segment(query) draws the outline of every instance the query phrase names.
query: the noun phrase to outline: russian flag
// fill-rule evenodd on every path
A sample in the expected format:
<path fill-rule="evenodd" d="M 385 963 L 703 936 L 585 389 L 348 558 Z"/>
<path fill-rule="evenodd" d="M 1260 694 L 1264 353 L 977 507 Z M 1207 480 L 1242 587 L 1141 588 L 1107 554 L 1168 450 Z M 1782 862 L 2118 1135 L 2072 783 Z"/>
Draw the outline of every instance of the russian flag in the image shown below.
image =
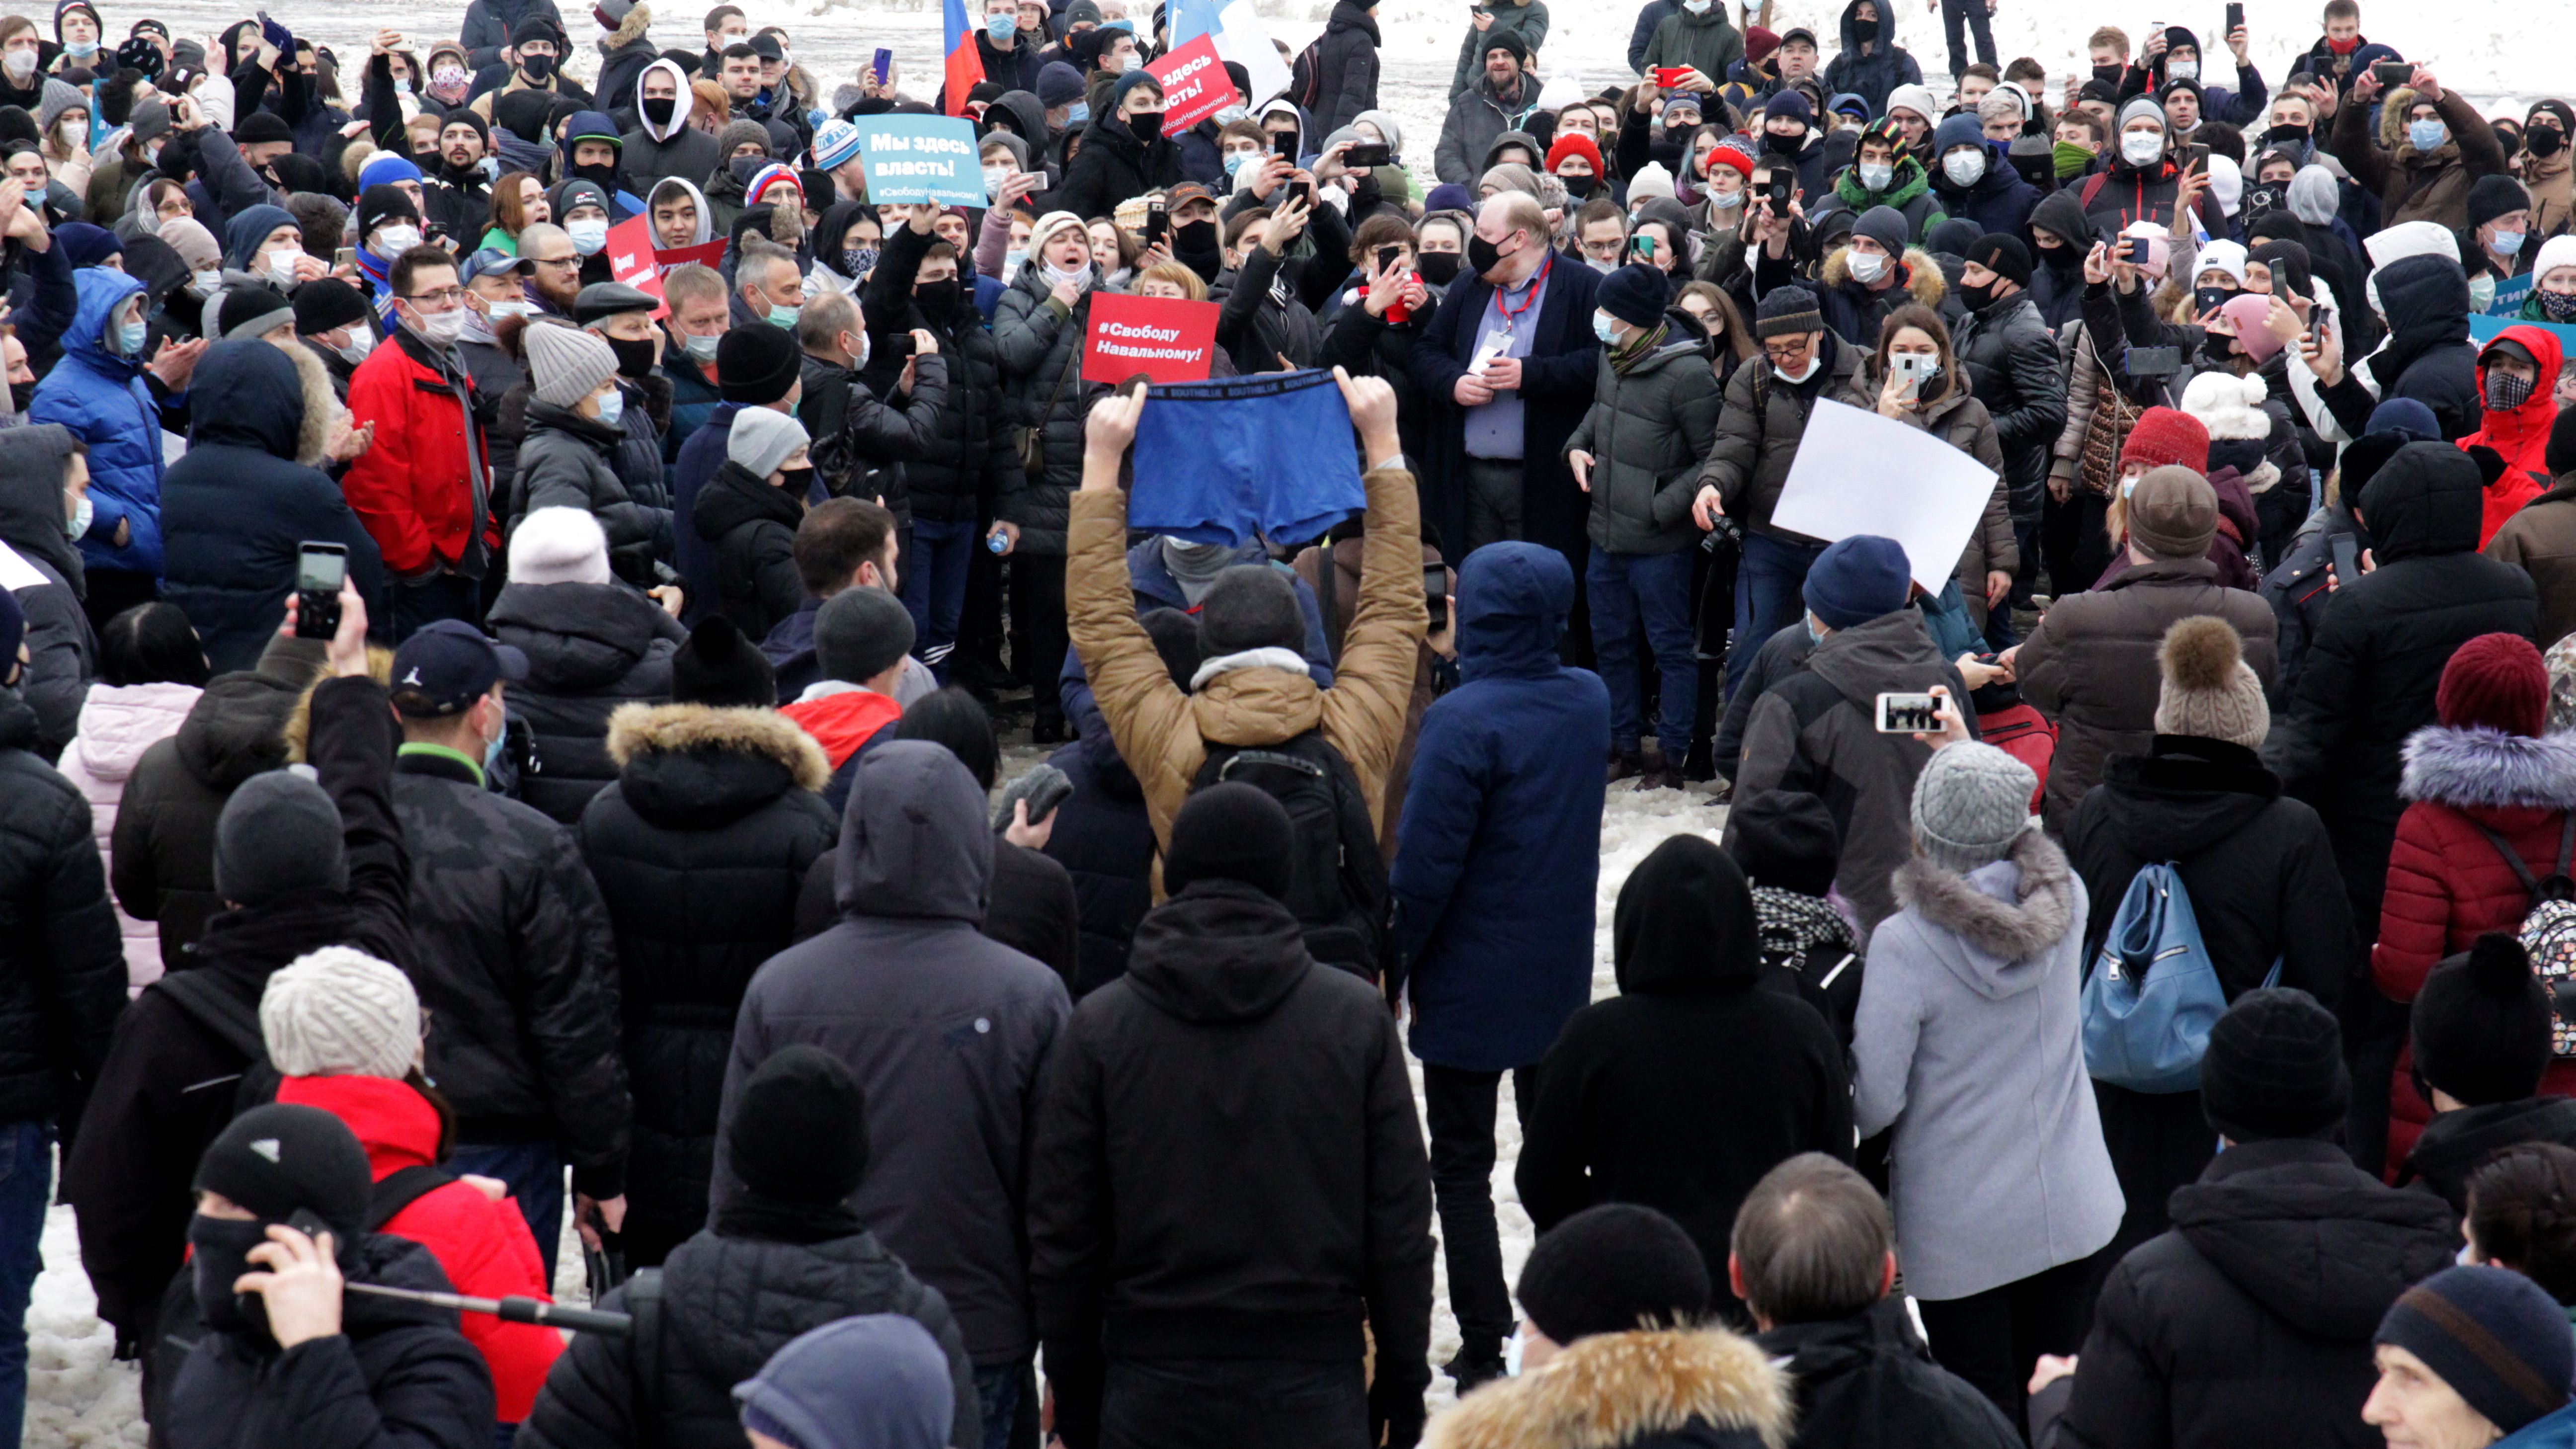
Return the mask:
<path fill-rule="evenodd" d="M 945 111 L 952 116 L 963 116 L 970 90 L 986 78 L 976 39 L 979 27 L 971 20 L 964 0 L 943 0 L 945 43 Z"/>

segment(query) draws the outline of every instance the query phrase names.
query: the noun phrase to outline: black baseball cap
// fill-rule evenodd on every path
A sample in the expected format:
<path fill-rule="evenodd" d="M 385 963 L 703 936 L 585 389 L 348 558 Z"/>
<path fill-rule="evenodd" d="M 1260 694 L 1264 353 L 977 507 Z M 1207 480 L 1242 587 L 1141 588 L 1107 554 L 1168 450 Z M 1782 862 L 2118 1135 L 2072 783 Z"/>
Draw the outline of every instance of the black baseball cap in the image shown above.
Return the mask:
<path fill-rule="evenodd" d="M 398 711 L 411 718 L 436 718 L 462 713 L 500 681 L 525 680 L 529 667 L 526 655 L 516 647 L 496 643 L 467 622 L 442 619 L 425 625 L 397 648 L 393 661 L 391 692 Z"/>

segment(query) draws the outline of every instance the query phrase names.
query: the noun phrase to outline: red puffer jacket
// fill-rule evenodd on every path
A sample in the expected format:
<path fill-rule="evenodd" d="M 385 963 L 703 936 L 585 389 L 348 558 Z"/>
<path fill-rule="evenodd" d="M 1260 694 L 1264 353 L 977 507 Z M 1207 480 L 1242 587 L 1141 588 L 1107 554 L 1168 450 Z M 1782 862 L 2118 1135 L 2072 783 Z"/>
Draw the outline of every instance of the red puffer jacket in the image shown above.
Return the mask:
<path fill-rule="evenodd" d="M 459 1181 L 442 1186 L 405 1205 L 381 1230 L 426 1246 L 460 1294 L 497 1298 L 515 1294 L 550 1302 L 549 1275 L 515 1203 L 491 1198 L 473 1186 Z M 276 1100 L 325 1109 L 346 1123 L 367 1150 L 373 1177 L 379 1181 L 403 1168 L 435 1162 L 441 1125 L 436 1110 L 420 1092 L 404 1082 L 365 1076 L 285 1077 Z M 461 1314 L 461 1332 L 490 1365 L 499 1422 L 518 1424 L 527 1414 L 565 1342 L 555 1330 L 538 1325 L 506 1323 L 486 1314 Z"/>
<path fill-rule="evenodd" d="M 347 399 L 352 425 L 375 424 L 373 444 L 351 464 L 342 482 L 346 498 L 378 545 L 387 573 L 417 579 L 463 560 L 476 528 L 482 528 L 486 552 L 497 551 L 502 541 L 491 513 L 488 482 L 479 518 L 469 459 L 488 476 L 483 435 L 450 383 L 429 361 L 427 346 L 399 324 L 351 376 Z"/>
<path fill-rule="evenodd" d="M 2480 545 L 2482 549 L 2507 519 L 2547 487 L 2551 474 L 2544 454 L 2558 410 L 2554 383 L 2562 364 L 2562 347 L 2557 335 L 2542 326 L 2523 324 L 2507 328 L 2480 353 L 2477 375 L 2481 398 L 2485 397 L 2489 363 L 2498 344 L 2511 341 L 2531 353 L 2537 364 L 2539 380 L 2522 406 L 2510 411 L 2486 409 L 2480 430 L 2459 440 L 2462 449 L 2483 446 L 2499 452 L 2507 468 L 2503 476 L 2487 486 L 2483 497 Z"/>
<path fill-rule="evenodd" d="M 2482 824 L 2511 843 L 2535 880 L 2555 872 L 2569 810 L 2576 810 L 2576 736 L 2520 737 L 2491 728 L 2436 726 L 2419 729 L 2406 743 L 2400 792 L 2409 802 L 2397 828 L 2372 968 L 2377 987 L 2392 1000 L 2410 1004 L 2439 960 L 2466 950 L 2483 931 L 2518 929 L 2531 903 L 2522 880 L 2478 827 Z M 2400 1058 L 2393 1077 L 2387 1164 L 2392 1178 L 2432 1112 L 2412 1081 L 2411 1050 Z M 2542 1080 L 2542 1095 L 2576 1098 L 2576 1059 L 2554 1059 Z"/>

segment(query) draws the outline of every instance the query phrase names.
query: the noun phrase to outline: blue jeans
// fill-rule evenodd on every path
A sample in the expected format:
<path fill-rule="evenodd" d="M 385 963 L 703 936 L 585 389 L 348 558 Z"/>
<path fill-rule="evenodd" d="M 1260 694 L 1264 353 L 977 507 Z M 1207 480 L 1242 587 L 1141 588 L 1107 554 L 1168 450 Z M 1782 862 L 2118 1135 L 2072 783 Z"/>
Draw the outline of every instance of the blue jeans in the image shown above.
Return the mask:
<path fill-rule="evenodd" d="M 1028 1360 L 1014 1360 L 995 1364 L 973 1366 L 973 1375 L 982 1423 L 984 1449 L 1009 1449 L 1014 1419 L 1019 1404 L 1022 1376 L 1029 1365 Z"/>
<path fill-rule="evenodd" d="M 474 622 L 479 618 L 480 581 L 444 573 L 418 585 L 395 582 L 390 589 L 393 599 L 393 637 L 398 644 L 428 623 L 451 619 Z"/>
<path fill-rule="evenodd" d="M 541 1260 L 548 1266 L 547 1281 L 551 1285 L 561 1239 L 565 1191 L 563 1158 L 559 1146 L 551 1141 L 487 1146 L 457 1146 L 446 1168 L 455 1175 L 471 1174 L 495 1178 L 506 1183 L 532 1233 Z"/>
<path fill-rule="evenodd" d="M 949 657 L 957 638 L 974 550 L 981 542 L 974 519 L 945 522 L 915 518 L 911 526 L 912 553 L 898 562 L 900 596 L 913 618 L 918 642 L 914 653 L 932 667 L 935 676 L 944 686 L 949 678 Z"/>
<path fill-rule="evenodd" d="M 0 1126 L 0 1444 L 16 1444 L 21 1436 L 25 1409 L 28 1353 L 25 1325 L 34 1283 L 41 1270 L 40 1242 L 50 1198 L 54 1128 L 51 1120 L 26 1120 Z"/>
<path fill-rule="evenodd" d="M 1654 732 L 1667 759 L 1677 766 L 1689 745 L 1697 698 L 1698 670 L 1693 648 L 1690 602 L 1692 551 L 1687 549 L 1661 554 L 1620 554 L 1593 546 L 1586 571 L 1591 627 L 1597 670 L 1610 691 L 1613 746 L 1624 753 L 1638 750 L 1642 728 L 1642 693 L 1634 641 L 1640 619 L 1661 678 L 1660 720 Z"/>
<path fill-rule="evenodd" d="M 1805 574 L 1823 550 L 1821 546 L 1806 546 L 1747 531 L 1736 581 L 1735 639 L 1727 661 L 1727 684 L 1730 698 L 1749 669 L 1754 656 L 1771 635 L 1798 618 Z"/>

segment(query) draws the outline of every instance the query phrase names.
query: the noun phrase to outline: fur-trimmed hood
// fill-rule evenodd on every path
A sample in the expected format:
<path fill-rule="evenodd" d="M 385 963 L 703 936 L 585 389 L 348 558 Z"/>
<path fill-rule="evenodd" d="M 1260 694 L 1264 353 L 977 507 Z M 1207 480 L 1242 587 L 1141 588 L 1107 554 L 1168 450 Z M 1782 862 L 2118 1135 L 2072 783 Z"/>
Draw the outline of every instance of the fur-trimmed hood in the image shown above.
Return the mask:
<path fill-rule="evenodd" d="M 2512 735 L 2490 726 L 2461 727 L 2433 725 L 2418 729 L 2407 739 L 2402 752 L 2401 798 L 2464 808 L 2526 807 L 2553 810 L 2576 808 L 2576 734 L 2547 734 L 2536 738 Z"/>
<path fill-rule="evenodd" d="M 1424 1449 L 1616 1449 L 1652 1435 L 1672 1435 L 1696 1418 L 1713 1427 L 1755 1434 L 1768 1449 L 1784 1449 L 1791 1437 L 1794 1400 L 1788 1376 L 1752 1341 L 1722 1328 L 1599 1334 L 1576 1341 L 1539 1372 L 1493 1382 L 1430 1421 L 1423 1436 Z"/>
<path fill-rule="evenodd" d="M 1937 259 L 1921 247 L 1908 245 L 1901 261 L 1908 271 L 1905 286 L 1913 301 L 1937 309 L 1947 289 L 1945 276 Z M 1827 258 L 1819 274 L 1820 283 L 1828 287 L 1839 287 L 1852 280 L 1848 264 L 1849 244 L 1835 248 Z"/>
<path fill-rule="evenodd" d="M 2428 164 L 2435 161 L 2458 160 L 2459 154 L 2456 137 L 2446 136 L 2441 146 L 2429 153 L 2417 151 L 2407 138 L 2408 114 L 2413 104 L 2422 97 L 2412 86 L 2398 86 L 2386 90 L 2381 97 L 2377 128 L 2380 147 L 2401 163 Z M 2443 117 L 2445 127 L 2449 127 L 2449 117 Z"/>
<path fill-rule="evenodd" d="M 611 760 L 623 770 L 641 754 L 718 750 L 764 758 L 784 766 L 803 789 L 820 792 L 829 781 L 830 767 L 823 749 L 809 733 L 774 710 L 681 703 L 654 705 L 631 703 L 618 708 L 610 717 L 606 744 Z"/>
<path fill-rule="evenodd" d="M 1980 993 L 1996 1000 L 2032 988 L 2048 972 L 2051 950 L 2079 925 L 2072 871 L 2062 850 L 2041 831 L 2026 829 L 2005 858 L 1964 875 L 1940 868 L 1917 854 L 1896 871 L 1892 885 L 1900 908 L 1915 912 L 1927 925 L 1953 937 L 1966 949 L 1948 962 L 1955 973 Z"/>

